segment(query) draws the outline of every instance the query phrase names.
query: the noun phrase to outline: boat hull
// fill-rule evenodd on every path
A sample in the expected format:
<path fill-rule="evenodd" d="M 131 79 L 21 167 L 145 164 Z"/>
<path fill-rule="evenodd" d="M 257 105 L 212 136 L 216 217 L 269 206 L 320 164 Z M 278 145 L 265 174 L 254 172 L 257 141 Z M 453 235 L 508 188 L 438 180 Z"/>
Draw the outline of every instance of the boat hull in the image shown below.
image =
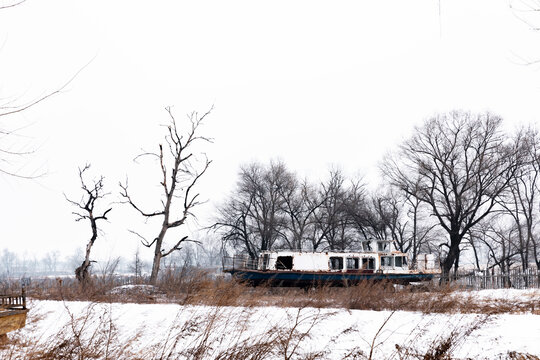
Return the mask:
<path fill-rule="evenodd" d="M 327 285 L 334 286 L 348 286 L 357 284 L 363 281 L 384 281 L 401 284 L 407 284 L 413 282 L 428 281 L 433 279 L 434 274 L 426 273 L 409 273 L 405 274 L 393 273 L 364 273 L 320 272 L 282 271 L 239 270 L 227 270 L 234 278 L 256 286 L 258 285 L 281 286 L 296 286 L 300 287 L 307 286 Z"/>

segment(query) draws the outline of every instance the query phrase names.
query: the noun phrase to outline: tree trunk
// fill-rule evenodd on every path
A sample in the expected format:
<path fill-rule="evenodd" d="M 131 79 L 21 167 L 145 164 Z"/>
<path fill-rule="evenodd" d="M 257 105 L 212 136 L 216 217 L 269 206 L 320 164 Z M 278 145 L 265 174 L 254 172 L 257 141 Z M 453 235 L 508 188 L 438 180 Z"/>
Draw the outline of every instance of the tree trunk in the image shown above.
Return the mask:
<path fill-rule="evenodd" d="M 540 258 L 538 252 L 538 250 L 536 242 L 533 242 L 533 251 L 536 265 L 538 270 L 540 270 Z"/>
<path fill-rule="evenodd" d="M 418 251 L 417 246 L 417 236 L 418 236 L 417 232 L 418 220 L 417 215 L 417 211 L 418 211 L 416 207 L 414 207 L 413 220 L 413 227 L 412 240 L 413 244 L 412 248 L 413 250 L 412 259 L 411 264 L 412 262 L 412 268 L 415 269 L 417 268 L 417 255 Z"/>
<path fill-rule="evenodd" d="M 94 243 L 97 238 L 97 226 L 96 221 L 91 215 L 90 219 L 92 231 L 92 236 L 88 243 L 86 248 L 85 259 L 81 265 L 75 269 L 75 274 L 77 279 L 81 284 L 86 285 L 89 279 L 89 269 L 91 265 L 90 258 L 91 249 Z"/>
<path fill-rule="evenodd" d="M 478 253 L 476 247 L 476 245 L 471 240 L 471 244 L 473 251 L 475 259 L 476 270 L 479 271 L 480 271 L 480 266 Z"/>
<path fill-rule="evenodd" d="M 156 251 L 154 256 L 152 270 L 150 280 L 150 284 L 152 285 L 156 285 L 157 281 L 158 273 L 159 273 L 161 257 L 161 253 L 157 247 Z"/>
<path fill-rule="evenodd" d="M 90 266 L 90 262 L 86 260 L 81 264 L 82 265 L 75 269 L 75 272 L 76 278 L 81 284 L 86 285 L 88 281 L 89 277 L 88 276 L 88 271 Z"/>
<path fill-rule="evenodd" d="M 152 285 L 156 285 L 160 268 L 160 263 L 162 256 L 162 251 L 161 253 L 163 240 L 167 229 L 165 225 L 164 225 L 157 239 L 156 240 L 154 256 L 152 270 L 150 278 L 150 284 Z"/>
<path fill-rule="evenodd" d="M 442 265 L 442 279 L 446 282 L 450 280 L 449 275 L 452 268 L 458 259 L 459 253 L 459 247 L 462 237 L 457 231 L 452 231 L 450 234 L 450 247 L 447 256 Z"/>

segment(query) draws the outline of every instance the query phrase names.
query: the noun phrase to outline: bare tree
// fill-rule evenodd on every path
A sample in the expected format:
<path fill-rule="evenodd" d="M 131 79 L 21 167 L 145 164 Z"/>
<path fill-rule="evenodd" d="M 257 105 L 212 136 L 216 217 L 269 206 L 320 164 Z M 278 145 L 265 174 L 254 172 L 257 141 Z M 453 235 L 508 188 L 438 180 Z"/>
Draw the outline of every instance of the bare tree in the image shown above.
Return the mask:
<path fill-rule="evenodd" d="M 375 229 L 379 227 L 374 224 L 377 223 L 376 215 L 372 213 L 373 208 L 370 208 L 370 196 L 365 189 L 365 185 L 359 180 L 358 181 L 352 182 L 346 192 L 348 194 L 344 197 L 344 201 L 346 209 L 346 216 L 348 218 L 351 225 L 359 236 L 363 239 L 373 238 L 375 236 L 370 228 L 375 225 Z"/>
<path fill-rule="evenodd" d="M 4 249 L 1 257 L 0 258 L 1 262 L 0 260 L 1 267 L 3 270 L 3 275 L 8 277 L 14 273 L 15 271 L 15 267 L 17 260 L 17 255 L 7 249 Z"/>
<path fill-rule="evenodd" d="M 134 274 L 135 278 L 135 282 L 138 283 L 141 281 L 142 277 L 142 273 L 144 265 L 144 264 L 140 256 L 140 250 L 138 246 L 135 253 L 134 252 L 134 257 L 130 266 L 129 269 Z"/>
<path fill-rule="evenodd" d="M 202 240 L 204 244 L 196 249 L 200 252 L 201 262 L 204 266 L 209 267 L 219 267 L 222 263 L 222 255 L 223 245 L 221 240 L 216 236 L 207 236 Z"/>
<path fill-rule="evenodd" d="M 267 167 L 257 163 L 252 163 L 241 167 L 238 183 L 230 198 L 218 211 L 218 218 L 212 228 L 221 232 L 223 240 L 247 252 L 250 257 L 257 258 L 259 251 L 271 250 L 279 239 L 284 241 L 285 233 L 285 224 L 288 220 L 285 211 L 286 202 L 283 195 L 293 193 L 296 185 L 295 175 L 289 171 L 284 163 L 279 161 L 271 161 Z"/>
<path fill-rule="evenodd" d="M 0 122 L 0 174 L 27 179 L 34 179 L 44 175 L 44 173 L 35 171 L 31 173 L 24 174 L 15 168 L 18 159 L 23 158 L 34 153 L 34 149 L 30 148 L 26 143 L 21 146 L 18 142 L 22 136 L 21 132 L 26 126 L 19 124 L 13 126 L 9 126 L 4 122 Z M 14 100 L 10 100 L 0 103 L 0 121 L 5 120 L 15 115 L 23 112 L 60 93 L 89 65 L 91 61 L 73 75 L 70 79 L 57 89 L 45 95 L 24 103 Z M 0 9 L 11 7 L 18 5 L 25 1 L 23 0 L 0 8 Z"/>
<path fill-rule="evenodd" d="M 517 235 L 517 229 L 516 224 L 508 220 L 504 213 L 499 212 L 489 216 L 479 223 L 477 227 L 470 232 L 470 236 L 473 242 L 478 242 L 484 245 L 488 250 L 487 255 L 488 257 L 486 267 L 487 270 L 498 267 L 502 273 L 508 273 L 515 262 L 518 261 L 519 251 L 516 245 Z"/>
<path fill-rule="evenodd" d="M 107 220 L 107 215 L 113 208 L 109 208 L 100 214 L 96 209 L 96 204 L 108 194 L 104 193 L 103 176 L 96 180 L 91 181 L 91 186 L 85 178 L 85 173 L 90 168 L 90 164 L 86 164 L 83 168 L 79 168 L 79 177 L 83 194 L 78 202 L 70 199 L 64 195 L 67 201 L 79 209 L 73 213 L 76 217 L 76 221 L 86 220 L 90 221 L 91 235 L 86 247 L 85 258 L 82 264 L 75 269 L 75 275 L 79 282 L 85 284 L 88 279 L 88 272 L 91 265 L 90 254 L 93 246 L 98 236 L 98 229 L 97 222 L 101 220 Z"/>
<path fill-rule="evenodd" d="M 253 196 L 246 199 L 241 199 L 232 194 L 230 199 L 223 205 L 218 208 L 217 221 L 210 227 L 220 233 L 224 246 L 229 243 L 235 248 L 246 252 L 250 258 L 255 259 L 258 255 L 261 245 L 259 245 L 258 240 L 252 228 L 250 213 L 253 200 Z"/>
<path fill-rule="evenodd" d="M 540 158 L 540 138 L 537 131 L 531 128 L 523 129 L 517 134 L 515 141 L 521 143 L 524 150 L 522 154 L 524 165 L 517 170 L 511 178 L 510 185 L 499 203 L 504 208 L 506 213 L 510 216 L 515 224 L 517 239 L 516 245 L 518 249 L 523 270 L 527 269 L 532 257 L 536 260 L 538 268 L 540 268 L 540 263 L 538 257 L 538 238 L 536 232 L 537 228 L 536 225 L 538 217 L 539 206 L 538 191 L 538 179 L 540 175 L 539 156 Z"/>
<path fill-rule="evenodd" d="M 361 237 L 382 240 L 391 240 L 396 250 L 407 253 L 411 256 L 411 265 L 415 266 L 418 254 L 422 251 L 427 251 L 433 234 L 434 224 L 426 219 L 423 213 L 421 203 L 417 198 L 395 189 L 391 189 L 383 193 L 366 194 L 362 191 L 361 196 L 355 195 L 349 197 L 349 212 L 355 228 Z M 359 192 L 352 190 L 352 194 Z"/>
<path fill-rule="evenodd" d="M 373 194 L 370 198 L 366 205 L 365 216 L 365 224 L 366 230 L 374 239 L 386 240 L 390 239 L 401 243 L 405 235 L 405 223 L 402 223 L 401 214 L 402 210 L 395 198 L 390 195 L 381 195 Z"/>
<path fill-rule="evenodd" d="M 42 261 L 46 268 L 49 273 L 49 274 L 53 274 L 57 271 L 58 259 L 60 255 L 61 254 L 57 251 L 50 251 L 45 254 L 42 260 Z"/>
<path fill-rule="evenodd" d="M 340 250 L 351 249 L 356 239 L 353 226 L 353 220 L 350 215 L 350 204 L 354 202 L 350 199 L 352 197 L 357 200 L 361 198 L 362 194 L 361 185 L 351 182 L 350 186 L 341 170 L 335 169 L 330 171 L 329 178 L 320 185 L 319 196 L 321 203 L 314 214 L 315 220 L 315 225 L 313 233 L 310 237 L 312 248 L 314 251 L 321 248 L 324 244 L 327 249 L 334 250 Z"/>
<path fill-rule="evenodd" d="M 202 176 L 206 173 L 211 161 L 203 154 L 204 159 L 197 158 L 192 150 L 201 142 L 205 143 L 212 142 L 209 138 L 199 135 L 200 127 L 212 108 L 201 116 L 195 111 L 188 115 L 190 126 L 185 135 L 181 133 L 170 107 L 165 109 L 170 117 L 170 123 L 167 127 L 167 133 L 165 137 L 165 146 L 160 143 L 158 153 L 145 153 L 136 157 L 150 156 L 158 159 L 162 178 L 160 184 L 163 191 L 161 206 L 158 210 L 148 212 L 141 209 L 132 198 L 128 191 L 128 182 L 120 183 L 121 195 L 124 199 L 124 203 L 130 204 L 136 211 L 146 218 L 161 217 L 162 221 L 158 234 L 152 241 L 148 241 L 138 233 L 132 232 L 142 239 L 143 245 L 149 248 L 154 248 L 154 256 L 150 281 L 152 285 L 156 283 L 159 272 L 161 259 L 180 249 L 183 242 L 190 241 L 195 241 L 186 235 L 175 241 L 173 245 L 167 248 L 165 242 L 165 237 L 169 229 L 177 228 L 183 226 L 190 217 L 195 217 L 193 210 L 200 204 L 199 193 L 194 193 L 195 188 Z M 178 215 L 174 213 L 173 204 L 178 198 L 183 200 Z"/>
<path fill-rule="evenodd" d="M 0 99 L 0 174 L 27 179 L 34 179 L 44 175 L 44 173 L 35 171 L 31 173 L 24 174 L 14 166 L 18 159 L 25 157 L 35 152 L 26 144 L 20 145 L 18 140 L 22 139 L 20 131 L 26 127 L 19 123 L 14 126 L 9 126 L 3 121 L 15 115 L 23 112 L 29 109 L 51 97 L 62 92 L 78 75 L 90 62 L 77 71 L 70 79 L 57 89 L 35 98 L 29 101 L 24 102 L 19 99 Z M 0 6 L 0 10 L 4 10 L 13 8 L 25 2 L 27 0 L 13 0 L 3 2 Z"/>
<path fill-rule="evenodd" d="M 324 204 L 324 198 L 316 195 L 316 189 L 305 180 L 300 184 L 295 178 L 291 186 L 284 187 L 281 194 L 283 201 L 283 211 L 286 215 L 287 220 L 284 223 L 284 233 L 283 237 L 288 247 L 292 250 L 301 250 L 305 247 L 304 243 L 315 225 L 315 212 Z"/>
<path fill-rule="evenodd" d="M 436 228 L 438 223 L 428 218 L 425 209 L 426 205 L 416 197 L 403 192 L 398 194 L 398 191 L 390 191 L 386 198 L 389 215 L 387 218 L 389 222 L 387 226 L 391 234 L 397 250 L 409 254 L 412 268 L 416 266 L 418 254 L 422 252 L 432 253 L 432 242 L 437 235 Z M 419 190 L 413 188 L 412 192 Z"/>
<path fill-rule="evenodd" d="M 467 112 L 456 111 L 446 114 L 441 114 L 431 118 L 420 128 L 416 128 L 416 134 L 401 146 L 401 153 L 399 157 L 387 158 L 383 167 L 386 175 L 392 184 L 408 194 L 429 205 L 440 226 L 448 233 L 449 243 L 444 244 L 447 248 L 446 256 L 442 263 L 443 276 L 448 276 L 452 267 L 458 268 L 461 241 L 470 229 L 494 210 L 497 199 L 508 187 L 513 175 L 520 168 L 522 159 L 519 155 L 519 146 L 510 142 L 500 130 L 502 119 L 488 113 L 475 115 Z"/>

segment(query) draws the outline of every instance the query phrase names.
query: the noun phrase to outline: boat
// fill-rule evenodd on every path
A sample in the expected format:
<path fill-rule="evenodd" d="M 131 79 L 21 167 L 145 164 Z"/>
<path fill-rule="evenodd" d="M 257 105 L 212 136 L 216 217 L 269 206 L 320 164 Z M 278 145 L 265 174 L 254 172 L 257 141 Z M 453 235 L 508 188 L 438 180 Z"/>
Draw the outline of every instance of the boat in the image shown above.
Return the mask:
<path fill-rule="evenodd" d="M 26 323 L 26 319 L 28 310 L 26 306 L 26 295 L 23 287 L 21 295 L 0 295 L 0 342 L 7 339 L 7 333 L 24 327 Z"/>
<path fill-rule="evenodd" d="M 236 255 L 223 260 L 223 271 L 230 274 L 236 279 L 256 286 L 263 284 L 274 286 L 297 286 L 301 287 L 321 285 L 342 286 L 354 285 L 366 280 L 373 281 L 385 281 L 401 284 L 406 284 L 432 280 L 440 271 L 435 264 L 435 256 L 431 254 L 420 254 L 415 268 L 409 268 L 409 260 L 407 254 L 399 251 L 390 251 L 391 241 L 384 241 L 367 240 L 362 242 L 362 251 L 334 251 L 314 252 L 292 251 L 288 250 L 280 251 L 262 251 L 257 258 L 253 259 L 246 255 Z"/>

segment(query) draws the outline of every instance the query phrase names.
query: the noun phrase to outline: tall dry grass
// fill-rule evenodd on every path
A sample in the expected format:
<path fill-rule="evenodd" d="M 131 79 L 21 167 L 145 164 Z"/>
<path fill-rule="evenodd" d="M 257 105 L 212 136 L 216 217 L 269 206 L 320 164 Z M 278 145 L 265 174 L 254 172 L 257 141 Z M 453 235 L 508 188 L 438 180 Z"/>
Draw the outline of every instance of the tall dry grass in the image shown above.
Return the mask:
<path fill-rule="evenodd" d="M 111 277 L 94 277 L 85 287 L 72 279 L 63 279 L 49 280 L 47 284 L 39 283 L 27 289 L 29 296 L 39 299 L 62 300 L 76 300 L 100 302 L 171 303 L 186 305 L 235 306 L 267 306 L 290 307 L 338 308 L 368 310 L 396 310 L 417 311 L 425 313 L 479 313 L 492 314 L 529 312 L 533 314 L 540 314 L 540 291 L 535 295 L 518 299 L 477 299 L 474 292 L 467 292 L 450 284 L 443 286 L 432 284 L 421 286 L 395 286 L 391 283 L 366 281 L 354 286 L 346 287 L 319 286 L 311 288 L 277 287 L 263 286 L 254 287 L 203 271 L 186 270 L 180 272 L 168 270 L 164 272 L 156 286 L 138 285 L 118 288 L 118 281 Z"/>
<path fill-rule="evenodd" d="M 445 286 L 397 287 L 389 283 L 368 281 L 349 287 L 280 288 L 265 286 L 254 287 L 205 272 L 185 269 L 179 272 L 166 269 L 156 286 L 143 285 L 120 287 L 118 279 L 110 274 L 99 275 L 83 286 L 72 279 L 53 279 L 33 282 L 27 289 L 27 295 L 37 299 L 76 301 L 90 301 L 91 305 L 81 313 L 74 313 L 65 307 L 69 319 L 61 329 L 51 334 L 42 334 L 25 337 L 18 334 L 10 335 L 10 340 L 0 348 L 0 359 L 36 359 L 40 360 L 65 359 L 224 359 L 324 359 L 329 355 L 323 351 L 311 353 L 305 345 L 311 340 L 314 327 L 326 318 L 328 313 L 314 310 L 330 308 L 399 311 L 416 311 L 424 313 L 481 314 L 476 322 L 457 326 L 449 332 L 433 338 L 426 349 L 417 347 L 422 332 L 418 330 L 416 337 L 396 346 L 395 352 L 386 359 L 452 359 L 455 351 L 471 333 L 482 327 L 492 314 L 524 312 L 540 315 L 540 295 L 521 299 L 477 300 L 474 292 L 468 293 L 450 285 Z M 141 346 L 142 331 L 128 336 L 121 331 L 113 316 L 111 304 L 117 302 L 150 303 L 174 303 L 184 305 L 207 305 L 211 311 L 191 314 L 179 313 L 170 326 L 162 331 L 160 340 L 148 346 Z M 256 333 L 251 333 L 254 310 L 261 306 L 288 307 L 288 321 L 267 327 Z M 365 340 L 343 356 L 347 359 L 378 359 L 382 356 L 378 348 L 382 340 L 380 334 L 387 325 L 383 322 L 375 336 Z M 509 359 L 540 360 L 536 355 L 510 352 L 504 356 Z M 38 330 L 41 319 L 33 316 L 26 330 L 34 335 Z M 16 284 L 3 284 L 7 291 L 16 292 L 20 287 Z M 340 336 L 359 329 L 346 329 L 332 337 L 337 342 Z"/>
<path fill-rule="evenodd" d="M 325 317 L 318 313 L 312 314 L 301 308 L 290 315 L 289 319 L 279 325 L 262 326 L 259 332 L 253 334 L 253 310 L 248 308 L 240 308 L 234 313 L 225 307 L 215 306 L 204 312 L 192 312 L 182 308 L 168 327 L 161 329 L 158 334 L 149 334 L 140 329 L 128 337 L 119 332 L 119 327 L 114 319 L 111 305 L 92 303 L 78 313 L 73 313 L 67 305 L 64 310 L 68 316 L 68 320 L 57 332 L 26 336 L 21 331 L 11 336 L 9 342 L 0 346 L 0 359 L 34 359 L 38 360 L 69 359 L 76 360 L 95 359 L 150 359 L 154 360 L 175 359 L 221 359 L 225 360 L 256 359 L 273 359 L 277 357 L 285 359 L 318 359 L 320 354 L 302 350 L 302 343 L 311 336 L 310 331 Z M 43 319 L 31 318 L 27 331 L 34 332 L 39 331 L 39 322 Z M 145 345 L 145 336 L 152 338 L 158 337 L 158 341 Z"/>

